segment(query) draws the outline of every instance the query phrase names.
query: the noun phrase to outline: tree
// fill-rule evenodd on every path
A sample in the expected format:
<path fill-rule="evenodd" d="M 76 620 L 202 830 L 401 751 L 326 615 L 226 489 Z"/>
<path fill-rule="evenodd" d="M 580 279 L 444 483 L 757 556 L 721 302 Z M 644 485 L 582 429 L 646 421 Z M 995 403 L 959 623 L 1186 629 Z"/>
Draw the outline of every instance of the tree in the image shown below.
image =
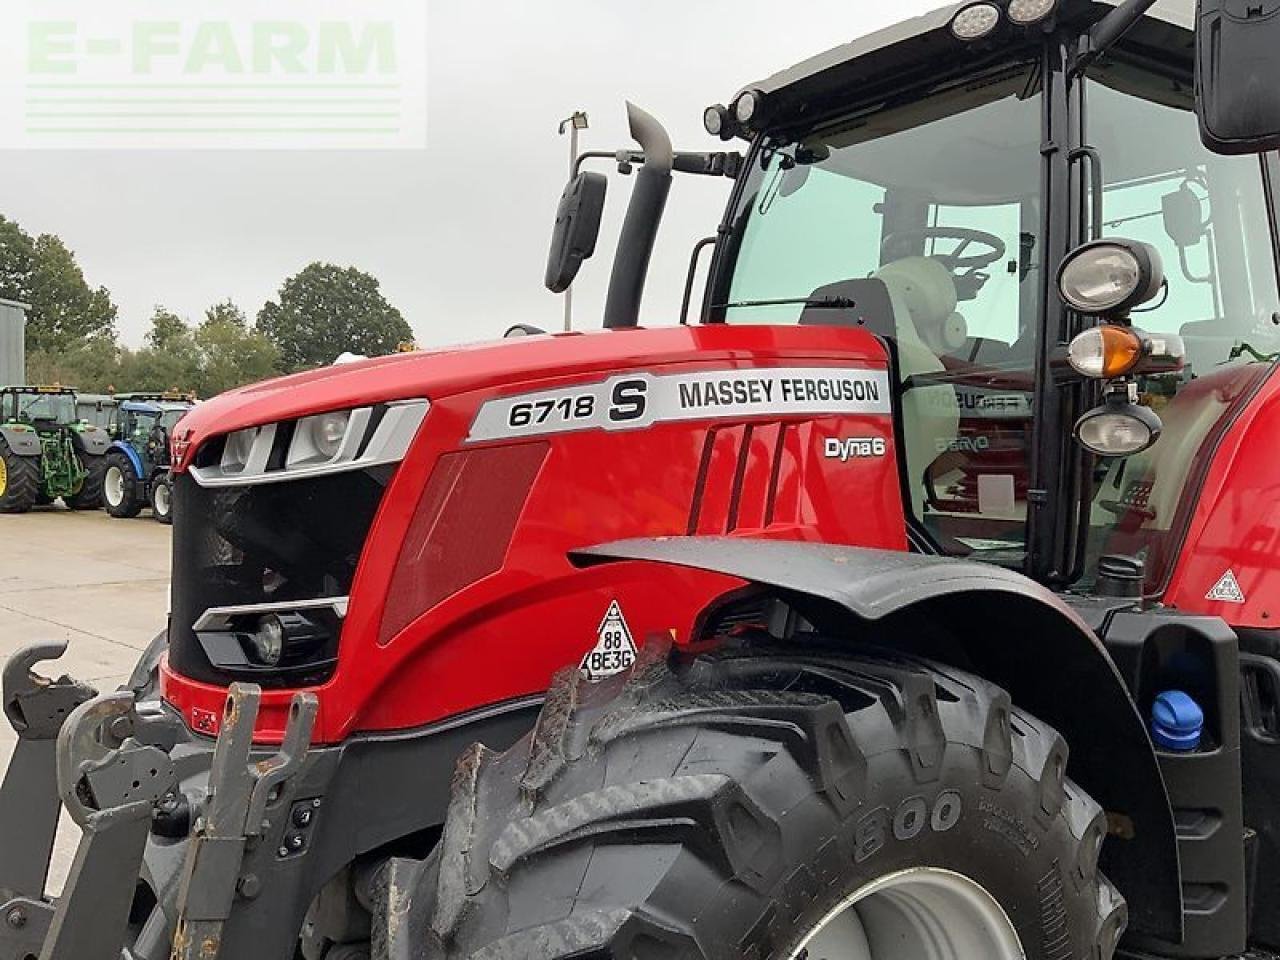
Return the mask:
<path fill-rule="evenodd" d="M 241 385 L 267 379 L 275 374 L 279 360 L 279 353 L 274 345 L 258 331 L 249 328 L 244 311 L 228 300 L 207 310 L 205 319 L 193 334 L 199 361 L 199 373 L 195 386 L 200 396 L 209 397 Z"/>
<path fill-rule="evenodd" d="M 248 330 L 248 319 L 244 311 L 232 301 L 228 299 L 212 306 L 206 310 L 206 323 L 219 322 L 228 323 Z"/>
<path fill-rule="evenodd" d="M 27 346 L 30 351 L 66 352 L 78 349 L 92 338 L 102 336 L 113 337 L 117 310 L 106 288 L 90 288 L 71 250 L 57 236 L 45 234 L 33 239 L 14 222 L 0 216 L 0 296 L 31 304 L 27 327 Z"/>
<path fill-rule="evenodd" d="M 412 339 L 412 330 L 399 311 L 384 298 L 376 278 L 353 267 L 344 268 L 324 263 L 314 263 L 284 282 L 277 301 L 269 301 L 258 314 L 257 327 L 278 349 L 284 369 L 293 370 L 330 364 L 344 351 L 373 356 L 394 354 L 399 344 Z"/>

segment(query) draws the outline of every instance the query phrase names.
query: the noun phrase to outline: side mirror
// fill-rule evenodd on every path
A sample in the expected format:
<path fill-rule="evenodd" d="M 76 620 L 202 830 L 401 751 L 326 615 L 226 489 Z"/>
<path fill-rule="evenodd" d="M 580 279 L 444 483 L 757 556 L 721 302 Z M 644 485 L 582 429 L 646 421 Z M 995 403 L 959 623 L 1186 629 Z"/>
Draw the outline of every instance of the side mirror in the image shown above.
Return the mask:
<path fill-rule="evenodd" d="M 1276 51 L 1280 49 L 1280 0 L 1198 0 L 1196 22 L 1196 100 L 1202 140 L 1207 148 L 1218 154 L 1259 153 L 1280 148 L 1280 71 L 1277 67 Z"/>
<path fill-rule="evenodd" d="M 1185 184 L 1180 188 L 1162 197 L 1162 214 L 1165 233 L 1177 246 L 1184 249 L 1197 246 L 1206 235 L 1201 199 Z"/>
<path fill-rule="evenodd" d="M 597 172 L 583 172 L 567 185 L 559 203 L 545 278 L 546 287 L 554 293 L 562 293 L 570 287 L 584 262 L 594 254 L 600 229 L 607 188 L 607 177 Z"/>

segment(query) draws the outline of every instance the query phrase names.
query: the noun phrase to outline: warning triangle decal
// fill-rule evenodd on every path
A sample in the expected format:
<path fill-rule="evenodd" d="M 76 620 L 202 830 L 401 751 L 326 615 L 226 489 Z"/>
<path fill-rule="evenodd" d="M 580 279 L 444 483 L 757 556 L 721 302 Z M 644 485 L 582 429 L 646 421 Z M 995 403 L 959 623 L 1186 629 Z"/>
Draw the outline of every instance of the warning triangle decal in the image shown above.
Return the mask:
<path fill-rule="evenodd" d="M 580 668 L 589 681 L 595 682 L 630 668 L 637 658 L 637 649 L 633 636 L 618 602 L 613 600 L 598 628 L 597 644 L 584 656 Z"/>
<path fill-rule="evenodd" d="M 1246 600 L 1233 571 L 1228 569 L 1209 592 L 1206 596 L 1207 600 L 1222 602 L 1244 604 Z"/>

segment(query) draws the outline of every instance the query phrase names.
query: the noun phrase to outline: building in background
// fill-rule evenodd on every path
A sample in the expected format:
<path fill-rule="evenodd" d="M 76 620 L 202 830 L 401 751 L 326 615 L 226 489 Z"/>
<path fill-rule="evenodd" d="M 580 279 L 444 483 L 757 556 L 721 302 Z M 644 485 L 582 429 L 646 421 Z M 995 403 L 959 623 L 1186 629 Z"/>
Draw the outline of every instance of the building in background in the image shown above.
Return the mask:
<path fill-rule="evenodd" d="M 25 333 L 28 305 L 14 301 L 0 299 L 0 385 L 20 385 L 25 383 Z"/>

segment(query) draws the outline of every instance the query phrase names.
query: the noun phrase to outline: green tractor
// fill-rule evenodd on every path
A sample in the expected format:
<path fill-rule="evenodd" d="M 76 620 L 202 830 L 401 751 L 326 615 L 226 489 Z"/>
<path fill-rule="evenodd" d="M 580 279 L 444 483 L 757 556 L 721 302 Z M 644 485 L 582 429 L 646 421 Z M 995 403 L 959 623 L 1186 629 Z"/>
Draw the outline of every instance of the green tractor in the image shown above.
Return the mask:
<path fill-rule="evenodd" d="M 154 520 L 164 524 L 172 524 L 172 483 L 170 478 L 169 437 L 176 424 L 194 406 L 195 398 L 187 393 L 119 394 L 114 397 L 118 403 L 113 442 L 106 456 L 103 495 L 104 507 L 113 518 L 135 518 L 145 506 L 150 506 Z"/>
<path fill-rule="evenodd" d="M 75 391 L 64 387 L 13 386 L 0 388 L 0 513 L 26 513 L 34 506 L 51 503 L 60 497 L 72 510 L 92 510 L 101 506 L 106 453 L 111 438 L 105 429 L 78 419 Z"/>

